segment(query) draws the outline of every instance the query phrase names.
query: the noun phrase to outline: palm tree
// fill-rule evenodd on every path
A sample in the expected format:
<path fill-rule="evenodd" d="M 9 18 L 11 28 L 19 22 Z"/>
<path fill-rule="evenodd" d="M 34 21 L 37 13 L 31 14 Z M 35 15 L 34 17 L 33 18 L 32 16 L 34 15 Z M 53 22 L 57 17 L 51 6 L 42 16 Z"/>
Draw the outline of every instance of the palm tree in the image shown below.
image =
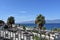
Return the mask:
<path fill-rule="evenodd" d="M 42 30 L 43 25 L 44 27 L 45 21 L 45 17 L 42 15 L 40 14 L 36 17 L 35 24 L 37 24 L 38 28 L 40 29 L 39 32 L 40 32 L 40 40 L 41 40 L 41 31 L 40 31 L 41 30 Z"/>
<path fill-rule="evenodd" d="M 10 24 L 12 28 L 12 24 L 15 24 L 15 20 L 14 17 L 10 16 L 7 21 L 7 23 L 9 26 Z"/>

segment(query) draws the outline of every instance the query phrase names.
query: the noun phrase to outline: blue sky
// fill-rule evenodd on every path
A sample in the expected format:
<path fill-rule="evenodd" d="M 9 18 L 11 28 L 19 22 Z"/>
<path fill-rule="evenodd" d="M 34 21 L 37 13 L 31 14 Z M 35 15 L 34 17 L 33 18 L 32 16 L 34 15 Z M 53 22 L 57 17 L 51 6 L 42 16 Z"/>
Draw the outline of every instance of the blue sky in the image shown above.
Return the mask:
<path fill-rule="evenodd" d="M 46 20 L 60 19 L 60 0 L 0 0 L 0 20 L 4 20 L 6 22 L 8 17 L 11 16 L 15 17 L 15 21 L 17 22 L 21 22 L 26 21 L 35 20 L 35 19 L 38 14 L 41 14 L 45 16 Z"/>

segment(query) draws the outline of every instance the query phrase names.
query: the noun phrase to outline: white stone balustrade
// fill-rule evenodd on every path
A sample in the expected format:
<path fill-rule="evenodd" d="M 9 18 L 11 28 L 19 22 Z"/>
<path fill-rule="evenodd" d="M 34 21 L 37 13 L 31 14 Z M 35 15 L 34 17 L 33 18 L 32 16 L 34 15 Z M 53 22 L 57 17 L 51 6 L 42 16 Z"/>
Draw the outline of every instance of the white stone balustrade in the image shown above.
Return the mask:
<path fill-rule="evenodd" d="M 28 37 L 24 34 L 23 33 L 25 32 L 21 31 L 23 32 L 12 32 L 5 30 L 0 30 L 0 37 L 7 38 L 7 39 L 11 39 L 12 38 L 14 40 L 22 40 L 20 39 L 29 40 L 33 40 L 33 36 L 31 36 L 28 34 L 29 37 Z"/>

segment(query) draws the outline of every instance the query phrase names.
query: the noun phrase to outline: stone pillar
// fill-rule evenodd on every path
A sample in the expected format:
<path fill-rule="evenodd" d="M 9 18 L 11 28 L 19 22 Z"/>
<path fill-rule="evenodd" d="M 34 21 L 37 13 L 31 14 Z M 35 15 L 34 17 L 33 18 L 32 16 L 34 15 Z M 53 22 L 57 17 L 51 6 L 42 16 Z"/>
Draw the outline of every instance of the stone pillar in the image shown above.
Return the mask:
<path fill-rule="evenodd" d="M 30 40 L 34 40 L 34 35 L 32 34 L 30 34 Z"/>
<path fill-rule="evenodd" d="M 53 40 L 59 40 L 59 34 L 57 33 L 55 33 L 55 39 Z"/>
<path fill-rule="evenodd" d="M 9 36 L 13 37 L 13 32 L 9 32 L 12 34 Z"/>
<path fill-rule="evenodd" d="M 10 36 L 14 36 L 10 34 L 13 32 L 10 32 L 8 33 L 10 40 L 13 40 L 13 37 Z"/>
<path fill-rule="evenodd" d="M 15 33 L 13 33 L 13 40 L 16 40 L 15 35 Z"/>
<path fill-rule="evenodd" d="M 26 40 L 26 35 L 24 33 L 23 38 L 25 40 Z"/>
<path fill-rule="evenodd" d="M 21 40 L 20 33 L 18 35 L 18 40 Z"/>
<path fill-rule="evenodd" d="M 10 34 L 10 32 L 8 32 L 8 38 L 11 39 Z"/>
<path fill-rule="evenodd" d="M 19 31 L 20 35 L 19 33 L 20 37 L 20 40 L 23 38 L 22 35 L 23 37 L 22 33 L 23 35 L 22 31 Z"/>
<path fill-rule="evenodd" d="M 18 31 L 18 40 L 21 40 L 21 34 L 20 36 L 21 31 Z"/>
<path fill-rule="evenodd" d="M 5 30 L 3 36 L 4 34 L 4 39 L 5 37 Z"/>
<path fill-rule="evenodd" d="M 5 38 L 8 38 L 8 31 L 5 31 Z"/>
<path fill-rule="evenodd" d="M 0 31 L 0 38 L 1 36 L 1 29 Z"/>
<path fill-rule="evenodd" d="M 26 33 L 23 33 L 24 39 L 25 40 L 30 40 L 30 34 L 28 32 L 24 32 Z"/>
<path fill-rule="evenodd" d="M 15 33 L 15 36 L 16 40 L 20 39 L 18 37 L 18 33 Z"/>
<path fill-rule="evenodd" d="M 5 36 L 3 35 L 4 33 L 4 31 L 1 30 L 1 37 Z"/>
<path fill-rule="evenodd" d="M 23 30 L 21 33 L 21 39 L 25 38 L 24 37 L 23 34 Z"/>
<path fill-rule="evenodd" d="M 30 34 L 26 35 L 26 39 L 29 40 L 30 40 L 30 35 L 28 35 Z"/>

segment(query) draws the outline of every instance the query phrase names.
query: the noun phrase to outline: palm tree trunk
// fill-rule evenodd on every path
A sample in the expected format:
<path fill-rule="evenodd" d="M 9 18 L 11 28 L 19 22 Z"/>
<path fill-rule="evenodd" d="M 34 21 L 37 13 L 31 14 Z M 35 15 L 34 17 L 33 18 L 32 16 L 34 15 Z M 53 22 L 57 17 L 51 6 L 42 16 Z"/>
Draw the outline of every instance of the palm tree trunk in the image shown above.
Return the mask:
<path fill-rule="evenodd" d="M 49 38 L 49 40 L 50 40 L 50 34 L 48 34 Z"/>
<path fill-rule="evenodd" d="M 50 36 L 49 35 L 49 40 L 50 40 Z"/>
<path fill-rule="evenodd" d="M 12 25 L 11 23 L 11 27 L 12 29 Z"/>
<path fill-rule="evenodd" d="M 40 34 L 40 40 L 41 40 L 41 32 Z"/>
<path fill-rule="evenodd" d="M 45 40 L 46 38 L 46 33 L 44 38 Z"/>
<path fill-rule="evenodd" d="M 41 29 L 39 33 L 40 33 L 40 40 L 41 40 Z"/>

